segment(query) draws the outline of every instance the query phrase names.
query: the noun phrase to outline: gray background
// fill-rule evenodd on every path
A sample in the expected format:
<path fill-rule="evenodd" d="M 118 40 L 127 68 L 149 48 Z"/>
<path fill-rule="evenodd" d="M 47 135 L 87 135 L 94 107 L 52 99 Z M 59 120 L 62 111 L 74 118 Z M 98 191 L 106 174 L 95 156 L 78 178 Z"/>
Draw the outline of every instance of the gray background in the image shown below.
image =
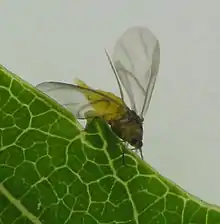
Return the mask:
<path fill-rule="evenodd" d="M 209 202 L 220 204 L 220 172 L 220 129 L 220 90 L 219 86 L 220 78 L 219 58 L 220 52 L 219 0 L 206 0 L 146 0 L 132 1 L 128 0 L 112 1 L 95 0 L 91 1 L 51 0 L 43 1 L 21 0 L 19 1 L 2 1 L 0 5 L 0 63 L 34 85 L 45 80 L 51 80 L 71 82 L 76 76 L 87 82 L 90 86 L 118 93 L 116 82 L 104 54 L 104 46 L 111 52 L 116 40 L 124 30 L 133 25 L 145 25 L 156 35 L 160 42 L 161 48 L 161 62 L 159 74 L 149 110 L 145 120 L 144 152 L 146 161 L 163 174 L 191 193 Z"/>

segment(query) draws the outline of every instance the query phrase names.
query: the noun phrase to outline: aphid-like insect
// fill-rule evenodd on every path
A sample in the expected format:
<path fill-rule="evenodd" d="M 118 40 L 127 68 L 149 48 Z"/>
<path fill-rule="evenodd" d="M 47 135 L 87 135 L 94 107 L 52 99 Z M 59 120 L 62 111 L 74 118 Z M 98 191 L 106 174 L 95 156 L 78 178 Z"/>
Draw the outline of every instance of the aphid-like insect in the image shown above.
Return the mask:
<path fill-rule="evenodd" d="M 79 80 L 75 81 L 77 85 L 59 82 L 44 82 L 37 85 L 37 88 L 44 92 L 71 111 L 78 119 L 84 119 L 89 117 L 101 117 L 108 123 L 115 134 L 124 141 L 127 142 L 136 149 L 139 149 L 142 160 L 143 158 L 142 150 L 143 132 L 143 125 L 144 117 L 148 109 L 155 83 L 159 68 L 160 60 L 160 51 L 159 42 L 151 31 L 145 27 L 132 27 L 125 31 L 123 35 L 117 40 L 112 57 L 106 52 L 107 57 L 116 78 L 120 91 L 121 97 L 118 97 L 112 93 L 107 92 L 102 90 L 94 89 L 86 85 L 83 81 Z M 128 107 L 124 100 L 123 87 L 130 101 L 130 107 Z"/>

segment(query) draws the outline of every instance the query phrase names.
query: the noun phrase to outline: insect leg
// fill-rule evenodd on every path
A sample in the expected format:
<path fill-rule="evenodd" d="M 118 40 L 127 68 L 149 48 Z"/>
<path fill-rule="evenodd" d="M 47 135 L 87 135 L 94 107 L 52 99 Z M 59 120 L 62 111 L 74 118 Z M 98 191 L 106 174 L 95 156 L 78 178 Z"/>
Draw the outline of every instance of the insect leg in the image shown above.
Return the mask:
<path fill-rule="evenodd" d="M 140 156 L 141 154 L 141 159 L 144 160 L 142 149 L 143 148 L 139 148 Z"/>
<path fill-rule="evenodd" d="M 138 152 L 139 151 L 141 159 L 144 160 L 144 158 L 142 148 L 133 148 L 130 150 L 134 151 L 135 150 L 138 155 L 137 151 Z"/>

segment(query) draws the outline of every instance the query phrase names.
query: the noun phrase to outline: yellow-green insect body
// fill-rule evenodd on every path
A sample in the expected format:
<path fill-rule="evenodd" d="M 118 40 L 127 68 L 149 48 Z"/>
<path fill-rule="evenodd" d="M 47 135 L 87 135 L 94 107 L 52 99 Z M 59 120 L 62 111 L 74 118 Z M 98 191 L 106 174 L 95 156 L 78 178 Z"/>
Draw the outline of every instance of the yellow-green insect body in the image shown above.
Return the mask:
<path fill-rule="evenodd" d="M 95 111 L 94 116 L 98 116 L 103 118 L 111 127 L 114 133 L 124 141 L 127 142 L 136 148 L 142 148 L 143 130 L 142 119 L 137 115 L 135 111 L 129 109 L 124 103 L 122 99 L 109 92 L 101 90 L 94 90 L 98 93 L 103 94 L 103 96 L 95 94 L 88 93 L 83 89 L 79 90 L 83 93 L 90 103 Z M 77 86 L 88 89 L 93 89 L 80 80 L 76 80 Z"/>

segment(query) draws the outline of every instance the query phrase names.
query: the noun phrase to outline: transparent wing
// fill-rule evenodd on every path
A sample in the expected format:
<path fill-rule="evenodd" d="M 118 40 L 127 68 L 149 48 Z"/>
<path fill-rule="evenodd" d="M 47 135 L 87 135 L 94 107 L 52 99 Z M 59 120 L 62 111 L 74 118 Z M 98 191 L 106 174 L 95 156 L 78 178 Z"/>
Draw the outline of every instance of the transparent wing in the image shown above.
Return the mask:
<path fill-rule="evenodd" d="M 142 119 L 144 116 L 149 106 L 156 79 L 158 73 L 160 60 L 160 51 L 159 42 L 154 35 L 150 30 L 144 27 L 132 27 L 125 31 L 116 43 L 114 51 L 112 57 L 112 59 L 120 80 L 127 93 L 131 103 L 131 107 Z"/>
<path fill-rule="evenodd" d="M 103 117 L 107 121 L 116 119 L 121 116 L 125 113 L 125 109 L 121 103 L 120 97 L 118 102 L 115 98 L 111 98 L 111 94 L 103 91 L 99 92 L 92 89 L 84 88 L 76 85 L 58 82 L 44 82 L 37 85 L 36 87 L 43 92 L 65 107 L 74 114 L 77 118 L 82 119 L 88 117 L 88 111 L 93 113 L 89 113 L 90 115 Z"/>

